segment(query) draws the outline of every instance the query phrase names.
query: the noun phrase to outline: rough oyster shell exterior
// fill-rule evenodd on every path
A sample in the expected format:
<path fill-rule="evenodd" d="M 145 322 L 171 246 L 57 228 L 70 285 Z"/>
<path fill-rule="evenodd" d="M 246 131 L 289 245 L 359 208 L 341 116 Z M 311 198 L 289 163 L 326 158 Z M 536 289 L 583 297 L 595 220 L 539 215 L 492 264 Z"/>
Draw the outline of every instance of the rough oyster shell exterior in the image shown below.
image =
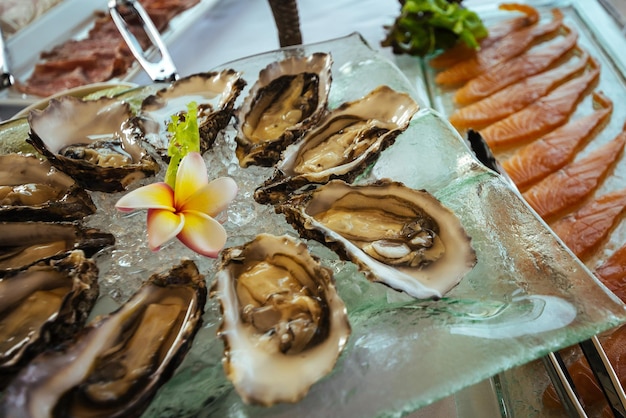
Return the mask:
<path fill-rule="evenodd" d="M 220 267 L 211 289 L 211 296 L 219 300 L 222 311 L 222 321 L 218 333 L 225 346 L 223 363 L 225 372 L 244 402 L 268 406 L 281 402 L 297 402 L 305 396 L 312 385 L 332 370 L 349 337 L 350 329 L 345 307 L 335 288 L 332 272 L 320 264 L 318 259 L 310 255 L 305 244 L 290 237 L 261 234 L 243 246 L 229 248 L 223 251 Z"/>
<path fill-rule="evenodd" d="M 291 193 L 303 187 L 313 184 L 321 184 L 333 179 L 341 179 L 347 182 L 351 182 L 376 160 L 382 151 L 394 143 L 396 139 L 408 126 L 413 116 L 420 107 L 407 93 L 400 93 L 384 85 L 378 87 L 360 99 L 344 103 L 324 116 L 317 126 L 308 131 L 301 139 L 286 149 L 271 178 L 255 191 L 255 200 L 260 203 L 277 203 L 283 200 Z"/>
<path fill-rule="evenodd" d="M 328 53 L 315 53 L 309 56 L 291 56 L 281 61 L 273 62 L 260 71 L 258 79 L 249 91 L 242 104 L 236 111 L 236 138 L 237 145 L 236 154 L 242 168 L 250 165 L 273 166 L 280 158 L 281 151 L 302 136 L 304 132 L 316 124 L 326 111 L 332 78 L 331 72 L 332 58 Z"/>
<path fill-rule="evenodd" d="M 128 103 L 116 99 L 104 98 L 96 100 L 83 100 L 70 96 L 64 96 L 57 99 L 52 99 L 46 109 L 31 111 L 28 117 L 30 128 L 28 141 L 35 149 L 46 157 L 53 166 L 74 178 L 79 185 L 89 190 L 108 192 L 123 191 L 128 185 L 137 180 L 155 175 L 159 170 L 159 166 L 143 147 L 137 135 L 132 132 L 136 130 L 131 121 L 132 113 Z"/>
<path fill-rule="evenodd" d="M 0 298 L 2 302 L 0 309 L 0 379 L 0 389 L 4 387 L 10 378 L 31 359 L 48 347 L 56 345 L 74 336 L 83 326 L 99 294 L 98 277 L 98 268 L 91 259 L 87 259 L 82 251 L 76 250 L 43 260 L 22 269 L 10 271 L 0 271 Z"/>
<path fill-rule="evenodd" d="M 89 194 L 69 176 L 53 167 L 47 160 L 42 160 L 33 155 L 13 154 L 0 155 L 0 216 L 3 221 L 46 221 L 77 220 L 94 213 L 96 208 Z"/>
<path fill-rule="evenodd" d="M 334 250 L 342 259 L 354 262 L 369 280 L 382 283 L 417 298 L 439 298 L 454 287 L 476 263 L 476 255 L 470 240 L 456 215 L 427 191 L 411 189 L 400 183 L 384 179 L 371 184 L 352 185 L 339 180 L 334 180 L 311 191 L 294 196 L 276 207 L 276 211 L 285 215 L 288 222 L 296 228 L 302 237 L 314 239 Z"/>
<path fill-rule="evenodd" d="M 160 387 L 172 374 L 188 350 L 201 323 L 207 293 L 204 279 L 192 261 L 184 261 L 165 273 L 152 275 L 127 303 L 111 314 L 97 317 L 86 326 L 73 341 L 39 355 L 21 371 L 7 388 L 0 409 L 0 415 L 13 417 L 34 415 L 34 410 L 44 411 L 45 416 L 57 417 L 78 416 L 103 417 L 137 417 L 143 412 Z"/>

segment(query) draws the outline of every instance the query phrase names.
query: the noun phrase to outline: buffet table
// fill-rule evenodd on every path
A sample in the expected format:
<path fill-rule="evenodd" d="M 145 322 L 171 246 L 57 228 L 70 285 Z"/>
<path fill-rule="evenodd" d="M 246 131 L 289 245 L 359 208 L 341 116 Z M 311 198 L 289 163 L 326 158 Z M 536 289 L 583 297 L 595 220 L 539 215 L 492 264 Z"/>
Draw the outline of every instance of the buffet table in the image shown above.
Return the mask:
<path fill-rule="evenodd" d="M 201 0 L 210 3 L 201 14 L 189 20 L 189 24 L 183 28 L 177 27 L 175 33 L 166 41 L 180 77 L 207 71 L 214 68 L 228 67 L 229 62 L 279 49 L 278 36 L 269 4 L 265 1 L 241 0 Z M 424 70 L 416 58 L 404 56 L 395 56 L 389 48 L 382 48 L 380 44 L 386 33 L 384 26 L 391 24 L 400 11 L 400 3 L 396 0 L 340 0 L 323 2 L 318 0 L 299 0 L 298 5 L 303 43 L 308 45 L 344 37 L 357 33 L 383 58 L 397 65 L 415 89 L 423 106 L 441 110 L 446 105 L 425 78 Z M 487 379 L 459 391 L 412 413 L 409 417 L 479 417 L 502 416 L 501 401 L 496 384 L 492 379 Z M 588 3 L 593 24 L 612 26 L 604 34 L 607 38 L 624 30 L 618 22 L 606 12 L 599 3 Z M 0 120 L 7 119 L 24 106 L 11 102 L 0 103 Z M 150 84 L 152 81 L 144 71 L 138 69 L 126 81 L 140 85 Z M 465 0 L 466 5 L 471 8 L 489 7 L 492 2 L 481 0 Z M 537 1 L 526 2 L 539 7 L 555 3 L 571 4 L 571 2 Z M 606 53 L 611 54 L 620 46 L 607 44 Z M 624 58 L 620 58 L 616 65 L 623 71 L 626 67 Z"/>

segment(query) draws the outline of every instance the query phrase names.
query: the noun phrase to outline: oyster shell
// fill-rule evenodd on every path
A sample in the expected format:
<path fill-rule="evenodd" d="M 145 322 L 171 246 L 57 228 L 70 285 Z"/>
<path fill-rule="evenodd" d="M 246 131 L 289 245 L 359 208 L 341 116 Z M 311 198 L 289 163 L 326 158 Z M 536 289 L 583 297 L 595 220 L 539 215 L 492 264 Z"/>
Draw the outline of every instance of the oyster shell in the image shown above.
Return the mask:
<path fill-rule="evenodd" d="M 82 251 L 76 250 L 55 257 L 40 261 L 26 268 L 9 272 L 0 272 L 0 354 L 0 388 L 3 388 L 11 377 L 32 358 L 49 346 L 55 345 L 75 335 L 84 324 L 98 296 L 98 269 L 93 261 L 86 259 Z"/>
<path fill-rule="evenodd" d="M 218 335 L 224 341 L 225 349 L 223 363 L 226 375 L 245 402 L 269 406 L 279 402 L 296 402 L 305 396 L 311 385 L 331 371 L 350 334 L 350 327 L 343 302 L 336 292 L 332 272 L 320 264 L 318 259 L 309 254 L 305 244 L 287 236 L 260 235 L 243 246 L 223 250 L 220 268 L 211 289 L 211 296 L 219 300 L 223 316 Z"/>
<path fill-rule="evenodd" d="M 331 73 L 332 57 L 326 53 L 315 53 L 309 56 L 293 56 L 270 64 L 260 71 L 258 79 L 252 87 L 240 107 L 236 112 L 236 154 L 242 168 L 250 165 L 271 166 L 279 160 L 281 152 L 290 144 L 296 141 L 308 129 L 315 125 L 326 111 L 332 78 Z"/>
<path fill-rule="evenodd" d="M 152 176 L 159 170 L 159 166 L 140 144 L 133 125 L 130 120 L 132 115 L 129 104 L 123 101 L 107 98 L 90 101 L 86 101 L 70 96 L 64 96 L 57 99 L 51 99 L 48 107 L 43 110 L 34 110 L 29 113 L 28 119 L 30 127 L 28 142 L 49 160 L 53 166 L 74 178 L 78 184 L 86 189 L 107 192 L 122 191 L 131 183 L 142 178 Z"/>
<path fill-rule="evenodd" d="M 0 215 L 3 221 L 22 220 L 38 220 L 47 221 L 80 219 L 95 212 L 96 208 L 89 194 L 70 177 L 64 173 L 53 168 L 47 160 L 42 160 L 32 155 L 12 154 L 0 155 Z"/>
<path fill-rule="evenodd" d="M 113 245 L 115 241 L 114 235 L 91 228 L 83 228 L 79 224 L 67 222 L 63 223 L 29 222 L 0 222 L 0 235 L 3 239 L 0 243 L 0 272 L 4 270 L 19 270 L 41 259 L 48 258 L 67 251 L 78 249 L 82 250 L 88 258 L 105 247 Z"/>
<path fill-rule="evenodd" d="M 380 282 L 417 298 L 439 298 L 459 283 L 463 277 L 476 263 L 476 256 L 471 244 L 471 238 L 466 234 L 457 216 L 427 191 L 410 189 L 401 183 L 383 179 L 368 185 L 351 185 L 339 180 L 334 180 L 314 190 L 298 195 L 278 205 L 276 211 L 285 215 L 287 220 L 300 232 L 301 236 L 314 239 L 334 250 L 345 260 L 351 260 L 363 271 L 369 280 Z"/>
<path fill-rule="evenodd" d="M 194 100 L 198 105 L 198 125 L 200 133 L 200 150 L 202 154 L 211 147 L 218 133 L 226 127 L 232 116 L 236 99 L 246 84 L 239 73 L 231 69 L 227 69 L 220 72 L 199 73 L 177 80 L 167 87 L 144 99 L 137 119 L 148 142 L 162 158 L 168 160 L 167 151 L 170 135 L 167 131 L 172 115 L 187 113 L 187 105 Z"/>
<path fill-rule="evenodd" d="M 42 353 L 21 370 L 6 390 L 0 409 L 1 416 L 102 417 L 137 417 L 146 408 L 160 386 L 170 377 L 185 355 L 201 323 L 206 294 L 204 279 L 192 261 L 185 261 L 168 272 L 151 276 L 127 303 L 111 314 L 97 317 L 86 326 L 73 341 Z"/>
<path fill-rule="evenodd" d="M 277 203 L 294 191 L 311 184 L 325 183 L 332 179 L 340 179 L 351 182 L 373 162 L 383 150 L 394 143 L 397 136 L 407 128 L 413 116 L 420 107 L 407 93 L 400 93 L 384 85 L 378 87 L 360 99 L 344 103 L 324 116 L 317 126 L 309 131 L 297 142 L 289 146 L 285 151 L 272 177 L 255 191 L 255 200 L 260 203 Z"/>

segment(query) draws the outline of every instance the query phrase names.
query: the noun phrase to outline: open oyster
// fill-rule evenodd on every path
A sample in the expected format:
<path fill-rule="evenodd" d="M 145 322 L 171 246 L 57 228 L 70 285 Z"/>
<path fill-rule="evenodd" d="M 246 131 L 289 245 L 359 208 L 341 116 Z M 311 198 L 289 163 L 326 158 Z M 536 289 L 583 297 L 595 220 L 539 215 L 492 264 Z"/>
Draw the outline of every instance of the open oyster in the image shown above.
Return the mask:
<path fill-rule="evenodd" d="M 3 221 L 20 220 L 38 220 L 47 221 L 80 219 L 95 212 L 96 208 L 89 194 L 70 177 L 64 173 L 53 168 L 47 160 L 42 160 L 32 155 L 12 154 L 0 155 L 0 216 Z"/>
<path fill-rule="evenodd" d="M 132 115 L 128 103 L 115 99 L 106 98 L 90 101 L 86 101 L 70 96 L 65 96 L 50 100 L 48 107 L 43 110 L 32 110 L 28 117 L 30 128 L 28 142 L 49 160 L 53 166 L 74 178 L 78 184 L 87 189 L 108 192 L 122 191 L 131 183 L 142 178 L 152 176 L 159 170 L 159 166 L 140 144 L 137 135 L 132 134 L 133 128 L 130 119 Z"/>
<path fill-rule="evenodd" d="M 220 268 L 211 289 L 211 297 L 218 297 L 224 318 L 217 334 L 224 340 L 225 350 L 223 364 L 227 376 L 245 402 L 269 406 L 279 402 L 296 402 L 305 396 L 311 385 L 331 371 L 350 334 L 350 327 L 343 302 L 336 292 L 332 272 L 320 264 L 318 259 L 310 255 L 305 244 L 287 236 L 260 235 L 243 246 L 223 250 Z"/>
<path fill-rule="evenodd" d="M 326 110 L 332 77 L 331 73 L 332 57 L 325 53 L 315 53 L 309 56 L 293 56 L 270 64 L 260 71 L 259 78 L 251 88 L 240 108 L 236 110 L 237 145 L 236 154 L 242 167 L 252 165 L 271 166 L 279 160 L 281 152 L 290 144 L 294 142 L 306 131 L 317 123 Z"/>
<path fill-rule="evenodd" d="M 316 127 L 310 130 L 297 142 L 289 146 L 282 155 L 282 159 L 277 165 L 273 176 L 257 189 L 254 196 L 258 203 L 276 203 L 282 200 L 290 193 L 310 184 L 325 183 L 332 179 L 340 179 L 351 182 L 373 162 L 384 149 L 393 144 L 397 136 L 405 130 L 419 107 L 409 95 L 401 93 L 383 85 L 378 87 L 365 96 L 355 101 L 344 103 L 337 108 L 326 114 Z"/>
<path fill-rule="evenodd" d="M 35 263 L 24 269 L 7 272 L 0 271 L 0 364 L 0 389 L 4 387 L 10 378 L 31 359 L 49 346 L 53 346 L 75 335 L 84 324 L 98 296 L 98 269 L 93 261 L 86 259 L 82 251 L 76 250 Z"/>
<path fill-rule="evenodd" d="M 171 120 L 172 115 L 183 114 L 187 112 L 187 105 L 191 102 L 196 102 L 198 106 L 198 125 L 200 133 L 200 150 L 202 154 L 211 147 L 218 133 L 226 127 L 232 116 L 235 102 L 246 83 L 238 72 L 230 69 L 219 72 L 198 73 L 178 80 L 167 87 L 144 99 L 137 119 L 148 142 L 162 158 L 167 159 L 167 151 L 170 135 L 167 131 L 167 127 Z"/>
<path fill-rule="evenodd" d="M 475 253 L 459 220 L 452 211 L 445 207 L 433 196 L 425 191 L 411 189 L 398 182 L 383 180 L 367 185 L 351 185 L 339 180 L 334 180 L 311 191 L 293 197 L 277 206 L 275 211 L 285 214 L 287 220 L 299 231 L 301 236 L 314 239 L 334 250 L 344 259 L 353 261 L 371 281 L 380 282 L 418 298 L 439 298 L 459 283 L 462 278 L 476 263 Z"/>
<path fill-rule="evenodd" d="M 130 300 L 112 314 L 94 318 L 73 341 L 39 355 L 21 371 L 7 388 L 0 409 L 0 415 L 10 417 L 44 416 L 51 417 L 135 417 L 140 415 L 152 399 L 161 385 L 170 377 L 185 355 L 200 325 L 206 298 L 205 280 L 192 261 L 185 261 L 168 272 L 151 276 Z"/>
<path fill-rule="evenodd" d="M 97 252 L 106 247 L 114 244 L 115 240 L 114 235 L 91 228 L 84 228 L 76 223 L 16 222 L 0 222 L 0 235 L 2 239 L 0 243 L 0 270 L 18 270 L 39 260 L 57 255 L 70 250 L 81 249 L 89 258 Z"/>

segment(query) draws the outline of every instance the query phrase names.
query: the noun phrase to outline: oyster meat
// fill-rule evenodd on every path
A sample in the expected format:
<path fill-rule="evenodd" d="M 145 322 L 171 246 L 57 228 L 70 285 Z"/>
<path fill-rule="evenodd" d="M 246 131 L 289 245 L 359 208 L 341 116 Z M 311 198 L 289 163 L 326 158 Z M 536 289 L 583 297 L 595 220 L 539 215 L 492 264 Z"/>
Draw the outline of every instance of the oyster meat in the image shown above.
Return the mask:
<path fill-rule="evenodd" d="M 341 258 L 354 262 L 370 280 L 383 283 L 417 298 L 439 298 L 459 283 L 463 277 L 476 263 L 476 256 L 469 238 L 455 214 L 428 192 L 409 188 L 401 183 L 383 179 L 371 184 L 361 185 L 351 185 L 340 180 L 334 180 L 311 191 L 294 196 L 276 207 L 276 211 L 285 215 L 288 222 L 296 228 L 302 237 L 314 239 L 334 250 Z"/>
<path fill-rule="evenodd" d="M 227 69 L 220 72 L 199 73 L 179 79 L 166 88 L 160 90 L 144 99 L 137 119 L 147 143 L 151 145 L 161 158 L 168 159 L 167 152 L 170 135 L 167 130 L 168 125 L 171 121 L 172 115 L 185 115 L 189 102 L 196 102 L 198 106 L 198 126 L 200 134 L 200 150 L 202 154 L 211 147 L 218 133 L 226 127 L 233 114 L 235 102 L 246 84 L 239 73 L 231 69 Z"/>
<path fill-rule="evenodd" d="M 90 258 L 98 251 L 115 243 L 114 235 L 92 228 L 83 228 L 79 224 L 67 222 L 63 223 L 31 222 L 0 222 L 0 235 L 2 239 L 0 243 L 0 272 L 4 270 L 19 270 L 39 260 L 51 257 L 70 250 L 80 249 Z"/>
<path fill-rule="evenodd" d="M 242 168 L 251 165 L 272 166 L 279 160 L 281 152 L 290 144 L 296 141 L 307 130 L 316 124 L 326 111 L 332 78 L 331 74 L 332 58 L 328 53 L 315 53 L 309 56 L 293 56 L 270 64 L 260 71 L 258 79 L 251 88 L 239 109 L 235 111 L 237 132 L 235 137 L 237 144 L 236 154 Z"/>
<path fill-rule="evenodd" d="M 229 248 L 223 251 L 220 267 L 211 289 L 211 296 L 219 300 L 222 311 L 222 323 L 217 334 L 224 341 L 225 349 L 223 363 L 225 372 L 244 402 L 268 406 L 281 402 L 296 402 L 305 396 L 311 386 L 331 371 L 346 343 L 351 331 L 344 304 L 336 291 L 331 270 L 321 265 L 318 259 L 310 254 L 305 244 L 287 236 L 261 234 L 243 246 Z"/>
<path fill-rule="evenodd" d="M 40 159 L 32 155 L 12 154 L 0 155 L 0 216 L 3 221 L 22 220 L 20 221 L 32 220 L 51 221 L 80 219 L 95 212 L 96 208 L 89 194 L 70 177 L 64 173 L 52 167 L 49 161 Z"/>
<path fill-rule="evenodd" d="M 42 353 L 21 370 L 7 388 L 0 406 L 0 415 L 10 417 L 120 417 L 129 418 L 139 416 L 146 408 L 158 389 L 172 374 L 187 352 L 200 325 L 206 298 L 206 286 L 193 261 L 185 261 L 168 272 L 151 276 L 127 303 L 111 314 L 97 317 L 84 328 L 73 341 Z"/>
<path fill-rule="evenodd" d="M 30 128 L 28 142 L 49 160 L 53 166 L 74 178 L 79 185 L 89 190 L 108 192 L 123 191 L 131 183 L 142 178 L 152 176 L 160 170 L 158 165 L 142 146 L 135 132 L 136 128 L 131 121 L 132 114 L 129 104 L 121 100 L 106 98 L 85 101 L 71 96 L 64 96 L 57 99 L 52 99 L 46 109 L 31 111 L 28 117 Z"/>
<path fill-rule="evenodd" d="M 355 101 L 344 103 L 324 116 L 317 126 L 309 131 L 298 141 L 287 148 L 276 168 L 273 176 L 255 191 L 255 200 L 260 203 L 277 203 L 294 191 L 311 184 L 325 183 L 333 179 L 341 179 L 350 183 L 373 162 L 384 149 L 393 144 L 397 136 L 406 129 L 419 106 L 408 94 L 398 92 L 385 85 L 378 87 L 365 96 Z"/>
<path fill-rule="evenodd" d="M 75 250 L 35 263 L 24 269 L 7 272 L 0 271 L 0 355 L 0 389 L 4 387 L 11 377 L 32 358 L 49 346 L 53 346 L 74 336 L 84 324 L 98 296 L 98 269 L 92 260 L 86 259 L 82 251 Z"/>

